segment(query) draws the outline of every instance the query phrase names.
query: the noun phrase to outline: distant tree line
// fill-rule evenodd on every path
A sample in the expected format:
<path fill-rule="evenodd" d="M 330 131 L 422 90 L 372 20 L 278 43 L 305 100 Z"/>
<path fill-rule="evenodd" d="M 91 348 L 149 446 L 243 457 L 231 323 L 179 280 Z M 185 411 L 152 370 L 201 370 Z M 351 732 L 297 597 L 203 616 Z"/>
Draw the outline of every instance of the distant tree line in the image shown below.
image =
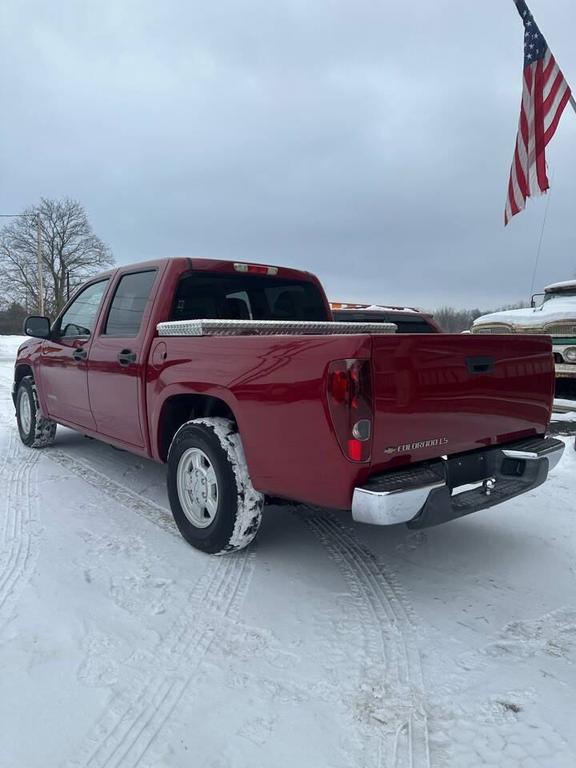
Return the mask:
<path fill-rule="evenodd" d="M 0 310 L 0 335 L 18 335 L 22 333 L 23 322 L 28 313 L 25 307 L 15 302 L 3 309 Z"/>
<path fill-rule="evenodd" d="M 444 332 L 453 333 L 458 333 L 470 329 L 474 321 L 479 317 L 493 312 L 514 309 L 520 309 L 528 306 L 525 302 L 520 302 L 515 304 L 505 306 L 494 309 L 483 310 L 477 309 L 458 309 L 448 306 L 443 306 L 433 312 L 434 317 L 441 327 Z"/>

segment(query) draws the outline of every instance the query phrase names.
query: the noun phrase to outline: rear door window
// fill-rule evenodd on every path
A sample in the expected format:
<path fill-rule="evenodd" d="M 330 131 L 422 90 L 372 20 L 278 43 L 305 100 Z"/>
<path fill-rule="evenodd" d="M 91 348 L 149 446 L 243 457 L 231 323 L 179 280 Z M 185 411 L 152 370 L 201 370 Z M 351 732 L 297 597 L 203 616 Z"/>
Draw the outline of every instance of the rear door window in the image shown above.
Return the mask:
<path fill-rule="evenodd" d="M 150 270 L 125 275 L 120 279 L 110 306 L 104 334 L 110 336 L 124 338 L 136 337 L 140 330 L 142 319 L 156 275 L 156 270 Z"/>

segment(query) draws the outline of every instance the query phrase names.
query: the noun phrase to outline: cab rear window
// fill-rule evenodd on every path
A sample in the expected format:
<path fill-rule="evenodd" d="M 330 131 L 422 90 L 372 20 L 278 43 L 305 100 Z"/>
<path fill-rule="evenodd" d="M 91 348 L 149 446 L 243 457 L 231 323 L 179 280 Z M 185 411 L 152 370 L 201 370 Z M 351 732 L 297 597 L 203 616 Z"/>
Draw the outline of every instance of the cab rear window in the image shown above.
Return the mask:
<path fill-rule="evenodd" d="M 268 276 L 237 274 L 209 273 L 190 273 L 182 278 L 176 291 L 172 313 L 172 320 L 207 319 L 231 319 L 324 321 L 329 319 L 322 295 L 314 283 Z"/>

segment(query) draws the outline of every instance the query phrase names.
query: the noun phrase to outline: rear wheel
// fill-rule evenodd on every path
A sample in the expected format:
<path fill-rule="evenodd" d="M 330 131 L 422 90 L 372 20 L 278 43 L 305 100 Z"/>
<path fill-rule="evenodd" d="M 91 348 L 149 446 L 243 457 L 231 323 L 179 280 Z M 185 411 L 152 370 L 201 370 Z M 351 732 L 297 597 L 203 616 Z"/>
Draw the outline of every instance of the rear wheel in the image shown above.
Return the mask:
<path fill-rule="evenodd" d="M 222 418 L 206 418 L 191 421 L 182 426 L 175 435 L 169 450 L 167 486 L 171 508 L 177 525 L 183 537 L 194 547 L 210 554 L 221 554 L 239 550 L 247 546 L 255 537 L 260 525 L 264 498 L 253 487 L 248 474 L 242 444 L 232 421 Z"/>
<path fill-rule="evenodd" d="M 31 376 L 26 376 L 21 381 L 18 387 L 16 399 L 16 413 L 19 432 L 22 442 L 29 447 L 36 448 L 42 448 L 53 444 L 57 427 L 56 423 L 44 417 L 41 412 L 34 380 Z"/>

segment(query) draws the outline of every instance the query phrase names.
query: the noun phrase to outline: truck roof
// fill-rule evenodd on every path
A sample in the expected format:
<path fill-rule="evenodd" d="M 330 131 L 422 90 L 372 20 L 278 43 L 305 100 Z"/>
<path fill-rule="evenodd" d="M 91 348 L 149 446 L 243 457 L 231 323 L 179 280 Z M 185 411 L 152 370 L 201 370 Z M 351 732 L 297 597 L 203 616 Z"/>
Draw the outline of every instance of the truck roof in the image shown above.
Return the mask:
<path fill-rule="evenodd" d="M 155 267 L 168 263 L 176 263 L 181 262 L 180 266 L 193 270 L 217 272 L 235 271 L 240 272 L 252 272 L 263 274 L 276 275 L 287 278 L 317 280 L 316 276 L 307 271 L 252 261 L 226 260 L 178 256 L 180 257 L 167 257 L 148 260 L 136 263 L 122 264 L 102 274 L 111 275 L 120 270 L 137 271 L 143 269 Z M 265 267 L 269 272 L 262 271 Z"/>
<path fill-rule="evenodd" d="M 576 290 L 576 280 L 570 280 L 552 284 L 544 288 L 544 293 L 555 292 L 560 292 L 565 291 Z"/>

